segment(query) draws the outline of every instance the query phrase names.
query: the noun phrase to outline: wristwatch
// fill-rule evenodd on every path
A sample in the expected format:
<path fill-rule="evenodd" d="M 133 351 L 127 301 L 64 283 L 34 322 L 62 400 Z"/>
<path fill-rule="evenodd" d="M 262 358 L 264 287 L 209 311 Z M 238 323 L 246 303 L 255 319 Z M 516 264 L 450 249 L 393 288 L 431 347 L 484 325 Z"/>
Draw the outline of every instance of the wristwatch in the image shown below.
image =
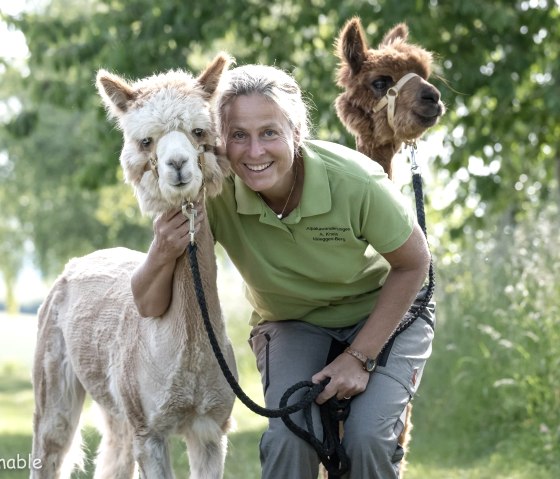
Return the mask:
<path fill-rule="evenodd" d="M 361 362 L 364 370 L 371 373 L 375 370 L 377 364 L 376 359 L 369 358 L 364 354 L 349 347 L 347 347 L 343 352 L 350 354 Z"/>

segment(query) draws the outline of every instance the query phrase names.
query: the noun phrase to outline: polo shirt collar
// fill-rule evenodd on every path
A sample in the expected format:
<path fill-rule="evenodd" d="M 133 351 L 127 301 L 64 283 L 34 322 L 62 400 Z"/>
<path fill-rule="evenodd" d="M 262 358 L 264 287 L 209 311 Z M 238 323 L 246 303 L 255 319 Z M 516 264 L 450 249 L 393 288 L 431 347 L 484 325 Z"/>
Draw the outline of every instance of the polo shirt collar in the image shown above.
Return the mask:
<path fill-rule="evenodd" d="M 298 216 L 302 217 L 322 214 L 331 210 L 331 194 L 329 180 L 325 164 L 317 153 L 308 145 L 308 144 L 303 146 L 303 157 L 305 172 L 304 187 L 300 204 L 293 213 L 299 212 Z M 247 215 L 263 213 L 263 202 L 256 193 L 246 186 L 244 182 L 236 175 L 234 176 L 235 192 L 238 213 Z"/>

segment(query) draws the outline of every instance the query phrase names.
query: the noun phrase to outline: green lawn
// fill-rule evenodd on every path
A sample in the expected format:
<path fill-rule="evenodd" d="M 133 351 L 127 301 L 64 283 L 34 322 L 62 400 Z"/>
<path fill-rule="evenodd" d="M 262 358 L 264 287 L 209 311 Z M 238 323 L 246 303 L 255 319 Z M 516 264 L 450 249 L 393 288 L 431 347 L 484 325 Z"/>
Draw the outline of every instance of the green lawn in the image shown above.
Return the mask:
<path fill-rule="evenodd" d="M 432 411 L 429 391 L 421 391 L 415 402 L 415 425 L 406 479 L 552 479 L 549 470 L 530 463 L 524 455 L 513 455 L 508 450 L 500 451 L 499 447 L 486 450 L 474 441 L 470 441 L 459 433 L 457 437 L 442 435 L 434 424 L 436 411 Z M 31 426 L 33 406 L 33 399 L 30 381 L 30 367 L 35 338 L 33 317 L 8 317 L 0 314 L 0 459 L 27 457 L 31 448 Z M 258 442 L 266 422 L 237 401 L 234 411 L 238 429 L 229 436 L 229 450 L 226 465 L 225 479 L 259 479 Z M 252 363 L 252 355 L 245 341 L 247 328 L 230 327 L 230 334 L 237 348 L 243 386 L 251 397 L 262 404 L 260 384 Z M 100 437 L 93 427 L 93 410 L 89 408 L 84 416 L 84 437 L 87 460 L 85 473 L 76 473 L 73 477 L 83 479 L 92 477 L 92 457 Z M 174 439 L 172 445 L 174 467 L 180 477 L 185 477 L 188 467 L 184 445 L 180 440 Z M 0 471 L 0 479 L 22 479 L 28 477 L 28 470 L 4 470 Z"/>

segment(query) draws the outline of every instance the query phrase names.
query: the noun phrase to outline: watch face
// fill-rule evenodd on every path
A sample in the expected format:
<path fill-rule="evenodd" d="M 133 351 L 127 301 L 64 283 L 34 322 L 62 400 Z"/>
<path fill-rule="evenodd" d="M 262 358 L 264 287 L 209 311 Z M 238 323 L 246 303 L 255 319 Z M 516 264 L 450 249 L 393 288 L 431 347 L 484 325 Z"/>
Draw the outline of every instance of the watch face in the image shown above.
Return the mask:
<path fill-rule="evenodd" d="M 376 360 L 374 359 L 368 359 L 365 364 L 365 370 L 371 373 L 372 372 L 373 372 L 376 366 Z"/>

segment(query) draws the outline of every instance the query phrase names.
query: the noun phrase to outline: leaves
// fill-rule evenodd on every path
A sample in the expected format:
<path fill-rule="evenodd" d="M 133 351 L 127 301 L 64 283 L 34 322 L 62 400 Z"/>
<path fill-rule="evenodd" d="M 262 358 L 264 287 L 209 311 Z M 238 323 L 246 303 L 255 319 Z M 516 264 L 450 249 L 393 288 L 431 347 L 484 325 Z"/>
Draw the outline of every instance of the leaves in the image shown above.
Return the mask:
<path fill-rule="evenodd" d="M 431 157 L 436 180 L 455 183 L 455 200 L 431 219 L 434 223 L 456 212 L 454 226 L 448 230 L 456 238 L 461 238 L 466 224 L 469 229 L 495 225 L 495 217 L 505 214 L 512 221 L 519 221 L 527 212 L 557 196 L 560 120 L 559 60 L 559 11 L 554 2 L 464 1 L 384 1 L 332 0 L 261 2 L 256 0 L 199 2 L 169 1 L 157 4 L 148 0 L 53 0 L 43 9 L 4 19 L 25 34 L 31 55 L 28 61 L 29 74 L 23 72 L 17 82 L 13 78 L 0 88 L 0 100 L 14 95 L 22 103 L 22 111 L 6 123 L 6 149 L 14 169 L 11 180 L 19 183 L 18 190 L 29 197 L 36 185 L 20 176 L 24 171 L 55 186 L 57 178 L 71 175 L 69 187 L 95 191 L 116 181 L 120 135 L 106 120 L 93 84 L 95 72 L 102 67 L 135 78 L 171 68 L 185 68 L 198 73 L 219 50 L 226 50 L 235 56 L 238 64 L 257 62 L 274 64 L 292 72 L 308 96 L 317 137 L 354 146 L 354 139 L 344 130 L 335 114 L 333 102 L 340 92 L 333 81 L 336 62 L 332 46 L 342 24 L 353 15 L 361 16 L 370 44 L 376 46 L 387 29 L 402 20 L 409 23 L 411 40 L 436 53 L 435 81 L 449 110 L 441 125 L 450 154 Z M 56 110 L 57 121 L 41 125 L 41 112 L 49 105 Z M 43 162 L 31 159 L 44 156 L 47 147 L 53 167 L 45 172 Z M 44 146 L 44 135 L 50 136 L 53 147 Z M 481 206 L 468 207 L 474 201 Z"/>

